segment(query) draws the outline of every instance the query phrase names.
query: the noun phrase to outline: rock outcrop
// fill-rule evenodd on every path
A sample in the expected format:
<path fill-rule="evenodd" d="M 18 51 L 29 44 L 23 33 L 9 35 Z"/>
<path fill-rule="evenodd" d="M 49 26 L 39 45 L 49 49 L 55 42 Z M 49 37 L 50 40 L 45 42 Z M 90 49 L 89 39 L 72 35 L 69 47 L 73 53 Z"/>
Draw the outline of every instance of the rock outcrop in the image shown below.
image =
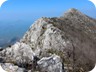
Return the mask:
<path fill-rule="evenodd" d="M 0 58 L 4 58 L 2 59 L 6 62 L 12 63 L 11 62 L 18 64 L 22 63 L 20 64 L 24 63 L 28 63 L 32 62 L 34 54 L 34 53 L 30 47 L 31 46 L 25 45 L 27 44 L 17 42 L 16 44 L 15 44 L 11 47 L 5 49 L 0 52 Z"/>
<path fill-rule="evenodd" d="M 60 57 L 56 55 L 53 55 L 49 57 L 45 57 L 38 61 L 37 63 L 40 68 L 41 72 L 64 72 L 64 66 L 63 65 Z"/>
<path fill-rule="evenodd" d="M 65 12 L 64 16 L 58 18 L 54 17 L 55 18 L 49 18 L 43 17 L 39 19 L 35 22 L 34 23 L 25 34 L 21 40 L 11 47 L 9 47 L 3 50 L 0 50 L 0 62 L 4 63 L 5 64 L 5 68 L 3 69 L 8 68 L 6 64 L 7 63 L 9 63 L 14 64 L 14 65 L 12 65 L 14 70 L 14 66 L 15 65 L 17 65 L 21 70 L 21 67 L 23 72 L 24 68 L 26 71 L 30 71 L 35 72 L 35 71 L 44 72 L 64 72 L 87 72 L 93 68 L 95 64 L 96 58 L 96 20 L 89 17 L 75 9 L 71 9 L 66 12 Z"/>
<path fill-rule="evenodd" d="M 78 70 L 78 68 L 82 69 L 82 66 L 86 71 L 92 69 L 91 67 L 95 66 L 94 65 L 95 60 L 96 56 L 96 38 L 96 20 L 89 17 L 83 14 L 77 10 L 75 9 L 71 9 L 65 13 L 64 16 L 63 16 L 59 18 L 41 18 L 34 23 L 26 33 L 21 41 L 29 45 L 34 51 L 38 52 L 39 57 L 43 57 L 47 55 L 49 53 L 55 53 L 62 57 L 62 58 L 64 61 L 68 61 L 69 63 L 70 64 L 75 66 L 76 70 Z"/>
<path fill-rule="evenodd" d="M 43 62 L 47 63 L 47 66 L 44 67 L 47 68 L 49 65 L 50 67 L 48 68 L 53 67 L 55 67 L 49 70 L 50 69 L 46 69 L 48 70 L 48 72 L 53 72 L 54 69 L 54 72 L 57 70 L 60 70 L 58 71 L 63 72 L 64 71 L 62 62 L 60 57 L 56 55 L 52 55 L 51 57 L 47 58 L 45 58 L 39 59 L 38 56 L 37 58 L 35 54 L 30 47 L 31 46 L 29 46 L 24 43 L 17 42 L 17 43 L 13 45 L 13 46 L 9 48 L 9 47 L 5 49 L 2 49 L 1 53 L 0 51 L 0 62 L 3 69 L 9 72 L 36 72 L 34 71 L 42 72 L 42 69 L 44 65 L 43 64 L 45 63 L 41 62 L 44 60 L 42 59 L 46 60 Z M 43 71 L 44 72 L 44 69 Z"/>
<path fill-rule="evenodd" d="M 24 43 L 17 42 L 17 43 L 12 46 L 13 47 L 9 47 L 5 49 L 3 49 L 0 53 L 0 63 L 5 63 L 3 64 L 5 65 L 2 64 L 2 65 L 6 71 L 7 70 L 9 72 L 24 72 L 30 69 L 32 69 L 31 66 L 32 68 L 33 60 L 35 55 L 30 46 L 29 46 Z"/>
<path fill-rule="evenodd" d="M 23 68 L 21 68 L 11 63 L 4 63 L 0 65 L 2 66 L 2 68 L 7 72 L 24 72 L 27 71 Z"/>

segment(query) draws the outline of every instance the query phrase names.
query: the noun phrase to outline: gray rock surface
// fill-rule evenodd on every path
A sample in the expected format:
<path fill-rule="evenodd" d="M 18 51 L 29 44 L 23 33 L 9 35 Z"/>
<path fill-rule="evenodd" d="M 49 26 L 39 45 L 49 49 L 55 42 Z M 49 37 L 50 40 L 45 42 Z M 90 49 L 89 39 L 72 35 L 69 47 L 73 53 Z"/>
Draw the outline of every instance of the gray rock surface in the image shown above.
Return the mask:
<path fill-rule="evenodd" d="M 9 63 L 3 63 L 5 64 L 1 64 L 3 69 L 7 72 L 22 72 L 27 71 L 23 68 L 21 68 L 13 64 Z"/>
<path fill-rule="evenodd" d="M 17 42 L 16 44 L 15 44 L 11 47 L 9 47 L 1 51 L 0 52 L 0 59 L 2 59 L 2 61 L 8 63 L 12 63 L 18 65 L 22 67 L 24 67 L 28 64 L 32 64 L 33 59 L 34 57 L 33 58 L 34 54 L 34 53 L 30 47 L 31 46 L 29 46 L 24 43 Z"/>
<path fill-rule="evenodd" d="M 23 42 L 27 44 L 35 51 L 38 56 L 42 58 L 43 57 L 48 55 L 48 53 L 54 53 L 62 57 L 63 61 L 67 61 L 66 63 L 72 66 L 77 69 L 73 69 L 78 71 L 78 70 L 83 68 L 86 72 L 87 71 L 93 68 L 96 58 L 96 39 L 96 20 L 89 17 L 75 9 L 71 9 L 66 12 L 65 12 L 64 16 L 63 16 L 59 18 L 41 18 L 39 19 L 33 24 L 32 25 L 21 40 L 21 42 Z"/>
<path fill-rule="evenodd" d="M 3 63 L 5 68 L 4 69 L 8 68 L 8 65 L 12 66 L 15 71 L 17 70 L 13 67 L 16 65 L 19 68 L 23 70 L 24 69 L 30 72 L 42 72 L 46 70 L 48 71 L 46 72 L 52 72 L 52 70 L 55 72 L 64 72 L 61 70 L 63 70 L 62 66 L 64 65 L 64 68 L 65 72 L 87 72 L 93 68 L 95 64 L 94 64 L 96 61 L 96 20 L 87 16 L 84 14 L 75 9 L 71 9 L 66 12 L 65 12 L 64 16 L 58 18 L 54 17 L 55 18 L 49 18 L 43 17 L 39 19 L 35 22 L 34 23 L 25 34 L 21 40 L 12 46 L 2 50 L 1 48 L 0 51 L 0 62 Z M 55 55 L 52 54 L 57 54 Z M 39 65 L 39 69 L 38 67 Z M 51 55 L 53 56 L 50 56 Z M 11 64 L 8 64 L 9 63 Z"/>
<path fill-rule="evenodd" d="M 45 57 L 38 61 L 37 64 L 39 65 L 41 72 L 64 72 L 64 66 L 63 65 L 60 57 L 56 55 L 53 55 L 49 57 Z"/>

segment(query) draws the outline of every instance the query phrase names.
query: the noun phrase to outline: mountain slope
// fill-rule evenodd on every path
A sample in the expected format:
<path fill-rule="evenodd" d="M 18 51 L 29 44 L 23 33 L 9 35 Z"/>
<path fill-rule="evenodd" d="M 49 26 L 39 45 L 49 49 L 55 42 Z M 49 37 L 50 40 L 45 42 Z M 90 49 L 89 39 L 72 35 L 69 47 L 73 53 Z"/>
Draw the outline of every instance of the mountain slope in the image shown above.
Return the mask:
<path fill-rule="evenodd" d="M 33 50 L 37 52 L 38 50 L 38 55 L 43 56 L 41 57 L 46 56 L 47 52 L 55 53 L 61 55 L 61 58 L 63 55 L 63 60 L 65 60 L 69 59 L 69 63 L 72 65 L 74 65 L 77 70 L 76 66 L 77 67 L 83 67 L 85 71 L 92 69 L 92 68 L 94 65 L 95 60 L 96 56 L 96 44 L 95 46 L 96 40 L 96 20 L 91 18 L 87 16 L 75 9 L 69 9 L 62 17 L 58 18 L 41 18 L 34 23 L 27 32 L 24 36 L 22 40 L 21 41 L 30 45 Z"/>
<path fill-rule="evenodd" d="M 5 69 L 9 67 L 6 65 L 9 65 L 14 67 L 15 65 L 18 66 L 19 69 L 22 69 L 22 72 L 27 71 L 31 72 L 30 71 L 30 70 L 33 72 L 37 71 L 40 72 L 65 72 L 87 72 L 93 68 L 95 64 L 96 58 L 96 20 L 87 16 L 79 11 L 75 9 L 71 9 L 66 12 L 65 12 L 64 16 L 57 18 L 58 17 L 50 18 L 43 17 L 34 22 L 32 25 L 19 42 L 15 44 L 11 47 L 9 47 L 3 50 L 1 48 L 0 53 L 0 57 L 1 63 L 4 63 L 3 65 Z M 8 64 L 6 64 L 6 63 L 10 63 Z M 15 69 L 14 69 L 15 71 L 17 70 Z M 9 64 L 11 63 L 11 65 Z"/>

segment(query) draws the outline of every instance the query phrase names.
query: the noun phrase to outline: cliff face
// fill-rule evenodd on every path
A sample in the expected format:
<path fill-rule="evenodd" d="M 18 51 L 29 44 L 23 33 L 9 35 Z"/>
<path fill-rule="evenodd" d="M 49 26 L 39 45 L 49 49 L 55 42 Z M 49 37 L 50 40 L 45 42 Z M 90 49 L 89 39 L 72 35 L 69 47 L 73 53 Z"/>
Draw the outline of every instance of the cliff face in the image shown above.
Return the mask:
<path fill-rule="evenodd" d="M 4 50 L 0 52 L 2 60 L 3 59 L 6 63 L 6 61 L 4 58 L 10 59 L 7 57 L 11 57 L 11 60 L 15 59 L 15 64 L 19 66 L 18 62 L 22 64 L 27 62 L 28 65 L 33 64 L 30 67 L 34 66 L 32 69 L 35 70 L 37 70 L 43 72 L 45 71 L 50 72 L 63 72 L 65 69 L 65 72 L 86 72 L 90 70 L 94 67 L 96 59 L 96 20 L 91 18 L 87 16 L 75 9 L 71 9 L 66 12 L 65 12 L 64 16 L 57 18 L 56 17 L 52 18 L 46 18 L 46 17 L 38 19 L 29 29 L 25 34 L 23 38 L 20 41 L 20 46 L 16 48 L 12 47 L 11 46 L 11 51 L 10 48 L 4 49 Z M 16 50 L 18 54 L 18 51 L 21 50 L 22 54 L 20 53 L 18 56 L 16 53 L 15 55 L 15 50 Z M 6 52 L 9 53 L 9 52 L 14 54 L 14 55 L 6 54 Z M 26 48 L 27 45 L 28 52 L 24 48 Z M 51 69 L 52 66 L 55 69 Z M 29 61 L 26 60 L 27 57 Z M 34 59 L 36 63 L 34 64 Z M 22 45 L 23 43 L 23 47 L 22 49 Z M 27 68 L 27 69 L 31 69 L 31 68 Z M 54 61 L 55 63 L 55 64 L 53 63 Z M 37 67 L 39 67 L 40 68 L 36 68 Z M 18 58 L 19 60 L 17 61 Z M 33 68 L 36 67 L 34 68 L 36 69 L 33 69 Z M 31 47 L 31 51 L 30 49 Z M 27 56 L 28 53 L 28 57 Z M 31 57 L 32 55 L 32 59 Z M 25 47 L 24 46 L 25 44 Z M 13 52 L 14 50 L 14 53 Z M 55 54 L 57 55 L 54 55 Z M 18 57 L 19 55 L 19 58 Z M 34 58 L 35 57 L 37 58 Z M 47 57 L 49 58 L 46 58 Z M 22 60 L 23 59 L 25 60 Z"/>

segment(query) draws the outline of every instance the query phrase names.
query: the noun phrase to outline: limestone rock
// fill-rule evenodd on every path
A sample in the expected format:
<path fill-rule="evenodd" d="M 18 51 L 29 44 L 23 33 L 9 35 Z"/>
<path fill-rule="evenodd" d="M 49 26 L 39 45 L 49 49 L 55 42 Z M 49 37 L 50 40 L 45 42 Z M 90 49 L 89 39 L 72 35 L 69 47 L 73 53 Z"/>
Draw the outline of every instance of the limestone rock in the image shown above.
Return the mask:
<path fill-rule="evenodd" d="M 21 42 L 23 42 L 29 45 L 34 51 L 34 52 L 38 52 L 35 54 L 39 56 L 37 57 L 43 58 L 41 57 L 45 57 L 49 54 L 47 53 L 54 53 L 58 55 L 63 58 L 62 59 L 63 61 L 67 61 L 64 63 L 70 64 L 72 66 L 74 65 L 77 71 L 79 70 L 78 68 L 82 69 L 82 68 L 86 71 L 87 71 L 93 68 L 96 60 L 96 28 L 96 20 L 92 18 L 91 18 L 75 9 L 71 9 L 65 13 L 64 16 L 63 16 L 59 18 L 48 18 L 44 17 L 39 19 L 33 24 L 32 25 L 21 40 Z"/>
<path fill-rule="evenodd" d="M 20 67 L 13 65 L 15 64 L 8 63 L 4 63 L 3 65 L 2 63 L 2 68 L 7 72 L 25 72 L 26 70 L 24 68 L 20 68 Z"/>
<path fill-rule="evenodd" d="M 28 64 L 32 64 L 33 59 L 34 57 L 33 56 L 35 55 L 31 48 L 29 48 L 31 47 L 27 45 L 24 43 L 20 43 L 18 42 L 11 47 L 5 49 L 1 51 L 0 52 L 0 60 L 1 58 L 3 62 L 11 63 L 16 64 L 22 67 L 22 66 L 26 66 Z"/>
<path fill-rule="evenodd" d="M 39 65 L 40 70 L 43 71 L 47 70 L 48 72 L 52 72 L 52 70 L 55 72 L 55 71 L 60 72 L 58 71 L 62 72 L 63 68 L 60 68 L 64 66 L 64 70 L 67 72 L 86 72 L 90 70 L 94 67 L 96 60 L 96 20 L 92 18 L 91 18 L 86 15 L 75 9 L 71 9 L 66 12 L 65 12 L 64 16 L 60 17 L 49 18 L 43 17 L 39 19 L 35 22 L 34 23 L 25 34 L 21 40 L 12 46 L 4 49 L 0 49 L 0 62 L 3 63 L 9 63 L 14 64 L 14 65 L 10 65 L 13 67 L 14 70 L 14 66 L 15 65 L 19 67 L 20 68 L 22 67 L 28 71 L 33 71 L 31 72 L 39 71 L 38 66 Z M 7 66 L 9 65 L 5 65 L 5 67 Z M 54 55 L 53 56 L 49 56 L 52 55 Z M 55 55 L 52 54 L 57 54 Z M 55 61 L 54 59 L 55 57 Z"/>
<path fill-rule="evenodd" d="M 40 69 L 41 72 L 64 72 L 64 66 L 63 65 L 60 57 L 56 55 L 53 55 L 49 57 L 45 57 L 38 61 L 37 64 L 39 65 Z"/>

